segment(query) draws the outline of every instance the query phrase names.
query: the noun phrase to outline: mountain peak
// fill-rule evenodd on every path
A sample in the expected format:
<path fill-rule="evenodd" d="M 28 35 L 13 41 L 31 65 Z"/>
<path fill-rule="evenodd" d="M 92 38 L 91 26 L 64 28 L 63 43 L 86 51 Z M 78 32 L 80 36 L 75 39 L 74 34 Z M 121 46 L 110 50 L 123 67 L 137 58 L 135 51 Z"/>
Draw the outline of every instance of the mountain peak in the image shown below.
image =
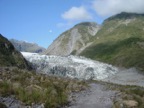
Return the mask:
<path fill-rule="evenodd" d="M 75 25 L 74 27 L 81 26 L 94 26 L 99 25 L 97 23 L 93 22 L 82 22 L 80 23 Z"/>
<path fill-rule="evenodd" d="M 37 53 L 41 53 L 45 51 L 45 48 L 44 48 L 40 46 L 37 45 L 39 44 L 27 42 L 25 41 L 21 41 L 13 39 L 10 39 L 11 42 L 18 51 L 25 52 L 30 52 Z"/>
<path fill-rule="evenodd" d="M 46 54 L 51 55 L 57 55 L 66 56 L 72 54 L 78 54 L 86 47 L 91 44 L 92 41 L 95 36 L 95 35 L 98 31 L 100 28 L 101 27 L 97 24 L 93 22 L 83 22 L 81 23 L 80 23 L 76 25 L 72 28 L 69 30 L 68 30 L 60 35 L 48 48 L 46 52 Z"/>
<path fill-rule="evenodd" d="M 115 15 L 110 17 L 111 18 L 106 19 L 106 21 L 117 19 L 132 19 L 132 18 L 144 16 L 144 14 L 134 13 L 122 12 L 120 13 Z"/>

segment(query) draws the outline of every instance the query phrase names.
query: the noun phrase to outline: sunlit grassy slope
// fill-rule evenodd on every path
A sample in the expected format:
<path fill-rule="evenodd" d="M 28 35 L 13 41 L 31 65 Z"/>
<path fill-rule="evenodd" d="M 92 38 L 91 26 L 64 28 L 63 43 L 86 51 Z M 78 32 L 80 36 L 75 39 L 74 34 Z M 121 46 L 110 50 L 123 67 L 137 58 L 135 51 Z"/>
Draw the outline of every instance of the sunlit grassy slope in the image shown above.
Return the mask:
<path fill-rule="evenodd" d="M 110 19 L 105 20 L 100 31 L 96 34 L 96 36 L 95 40 L 92 45 L 85 49 L 80 55 L 97 60 L 98 60 L 116 65 L 120 66 L 129 67 L 136 67 L 139 69 L 144 71 L 144 15 L 142 14 L 122 13 L 115 16 L 108 18 Z"/>
<path fill-rule="evenodd" d="M 37 104 L 41 104 L 43 103 L 45 108 L 58 108 L 67 104 L 68 104 L 68 94 L 72 92 L 77 92 L 82 90 L 86 88 L 87 86 L 87 85 L 84 81 L 74 80 L 66 78 L 62 78 L 53 76 L 49 76 L 41 74 L 37 74 L 34 72 L 29 71 L 25 70 L 21 70 L 17 68 L 3 68 L 0 70 L 2 70 L 0 78 L 1 79 L 0 84 L 0 97 L 5 97 L 13 95 L 16 99 L 20 100 L 23 104 L 24 105 L 32 105 L 32 103 Z M 1 105 L 1 101 L 0 103 Z"/>

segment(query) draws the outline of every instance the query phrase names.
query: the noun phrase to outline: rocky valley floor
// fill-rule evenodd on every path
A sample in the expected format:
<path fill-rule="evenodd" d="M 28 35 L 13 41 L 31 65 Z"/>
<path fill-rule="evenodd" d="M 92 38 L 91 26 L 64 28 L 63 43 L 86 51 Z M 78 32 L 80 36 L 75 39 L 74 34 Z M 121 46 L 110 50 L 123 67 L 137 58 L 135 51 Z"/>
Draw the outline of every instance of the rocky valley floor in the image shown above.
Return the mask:
<path fill-rule="evenodd" d="M 64 108 L 111 108 L 113 105 L 113 101 L 116 96 L 116 95 L 118 92 L 114 90 L 106 90 L 106 87 L 104 85 L 96 83 L 92 83 L 89 85 L 90 87 L 80 93 L 73 93 L 71 97 L 71 102 L 69 106 L 67 107 Z"/>
<path fill-rule="evenodd" d="M 70 96 L 70 104 L 63 108 L 143 108 L 144 106 L 144 89 L 143 87 L 135 86 L 128 86 L 113 84 L 105 82 L 93 81 L 89 83 L 89 87 L 85 90 L 77 93 L 72 93 Z"/>
<path fill-rule="evenodd" d="M 74 79 L 55 77 L 51 77 L 40 74 L 36 74 L 32 72 L 28 72 L 24 70 L 18 70 L 14 68 L 11 69 L 7 68 L 2 68 L 0 71 L 1 76 L 0 79 L 1 79 L 0 84 L 0 108 L 144 108 L 144 88 L 139 86 L 135 86 L 121 85 L 109 83 L 101 81 L 94 81 L 90 80 L 86 81 L 81 81 Z"/>
<path fill-rule="evenodd" d="M 39 55 L 34 53 L 24 53 L 25 58 L 31 63 L 36 72 L 34 71 L 21 70 L 15 67 L 0 67 L 0 106 L 7 105 L 1 108 L 28 108 L 26 107 L 33 108 L 92 108 L 144 108 L 144 75 L 139 71 L 134 68 L 128 69 L 121 69 L 108 64 L 102 63 L 98 61 L 91 60 L 83 57 L 71 56 L 66 57 L 54 56 Z"/>

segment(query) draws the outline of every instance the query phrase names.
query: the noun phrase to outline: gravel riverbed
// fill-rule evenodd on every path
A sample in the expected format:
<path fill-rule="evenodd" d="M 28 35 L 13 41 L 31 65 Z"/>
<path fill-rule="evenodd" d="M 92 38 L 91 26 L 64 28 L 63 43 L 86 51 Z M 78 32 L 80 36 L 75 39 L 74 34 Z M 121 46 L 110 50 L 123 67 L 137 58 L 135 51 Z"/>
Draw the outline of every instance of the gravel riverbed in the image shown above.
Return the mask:
<path fill-rule="evenodd" d="M 90 86 L 89 88 L 81 92 L 77 93 L 73 93 L 70 98 L 71 102 L 70 102 L 69 106 L 63 107 L 66 108 L 111 108 L 113 104 L 113 99 L 117 96 L 115 95 L 119 92 L 112 90 L 107 90 L 105 86 L 101 84 L 93 83 L 92 83 L 88 86 Z"/>

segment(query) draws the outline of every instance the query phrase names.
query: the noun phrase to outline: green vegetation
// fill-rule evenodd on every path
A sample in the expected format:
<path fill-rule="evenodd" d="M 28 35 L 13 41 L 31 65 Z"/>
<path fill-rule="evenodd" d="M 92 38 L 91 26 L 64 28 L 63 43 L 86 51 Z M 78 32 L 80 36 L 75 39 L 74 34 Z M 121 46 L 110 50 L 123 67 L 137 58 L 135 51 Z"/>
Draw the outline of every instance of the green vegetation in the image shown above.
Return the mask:
<path fill-rule="evenodd" d="M 138 42 L 144 42 L 144 40 L 143 40 L 139 38 L 132 37 L 121 41 L 120 41 L 113 43 L 114 42 L 108 43 L 97 44 L 96 46 L 93 46 L 83 52 L 83 55 L 87 55 L 87 57 L 96 59 L 97 60 L 101 60 L 105 62 L 106 62 L 110 63 L 109 62 L 114 65 L 122 66 L 127 67 L 133 67 L 133 66 L 138 68 L 142 70 L 143 69 L 144 69 L 143 65 L 144 63 L 144 59 L 143 57 L 144 53 L 144 49 L 141 48 L 138 44 Z"/>
<path fill-rule="evenodd" d="M 118 14 L 107 19 L 108 22 L 108 20 L 121 19 L 128 19 L 136 17 L 143 17 L 144 15 L 144 14 L 130 13 L 123 12 L 119 14 Z"/>
<path fill-rule="evenodd" d="M 71 92 L 75 92 L 83 90 L 87 85 L 85 82 L 77 80 L 74 80 L 66 78 L 61 78 L 52 76 L 48 76 L 40 74 L 38 74 L 24 70 L 20 70 L 16 68 L 12 69 L 3 69 L 3 73 L 2 71 L 1 74 L 0 79 L 2 79 L 0 82 L 0 96 L 4 97 L 6 96 L 15 95 L 16 98 L 21 101 L 26 105 L 32 105 L 32 103 L 38 104 L 39 103 L 44 103 L 45 107 L 46 108 L 57 108 L 57 107 L 66 105 L 68 102 L 68 94 Z M 8 79 L 10 80 L 7 80 Z"/>
<path fill-rule="evenodd" d="M 7 108 L 7 106 L 2 103 L 0 103 L 0 108 Z"/>
<path fill-rule="evenodd" d="M 93 59 L 105 62 L 110 63 L 114 65 L 121 66 L 129 68 L 130 67 L 136 67 L 140 70 L 144 71 L 144 57 L 143 59 L 144 53 L 144 31 L 143 29 L 144 25 L 143 20 L 144 22 L 144 15 L 130 14 L 123 13 L 116 16 L 112 17 L 108 19 L 104 22 L 103 26 L 96 35 L 95 41 L 94 41 L 92 45 L 85 49 L 80 55 Z"/>
<path fill-rule="evenodd" d="M 20 68 L 29 68 L 28 64 L 21 54 L 17 51 L 15 49 L 13 45 L 5 38 L 0 34 L 0 65 L 3 66 L 16 66 Z"/>

